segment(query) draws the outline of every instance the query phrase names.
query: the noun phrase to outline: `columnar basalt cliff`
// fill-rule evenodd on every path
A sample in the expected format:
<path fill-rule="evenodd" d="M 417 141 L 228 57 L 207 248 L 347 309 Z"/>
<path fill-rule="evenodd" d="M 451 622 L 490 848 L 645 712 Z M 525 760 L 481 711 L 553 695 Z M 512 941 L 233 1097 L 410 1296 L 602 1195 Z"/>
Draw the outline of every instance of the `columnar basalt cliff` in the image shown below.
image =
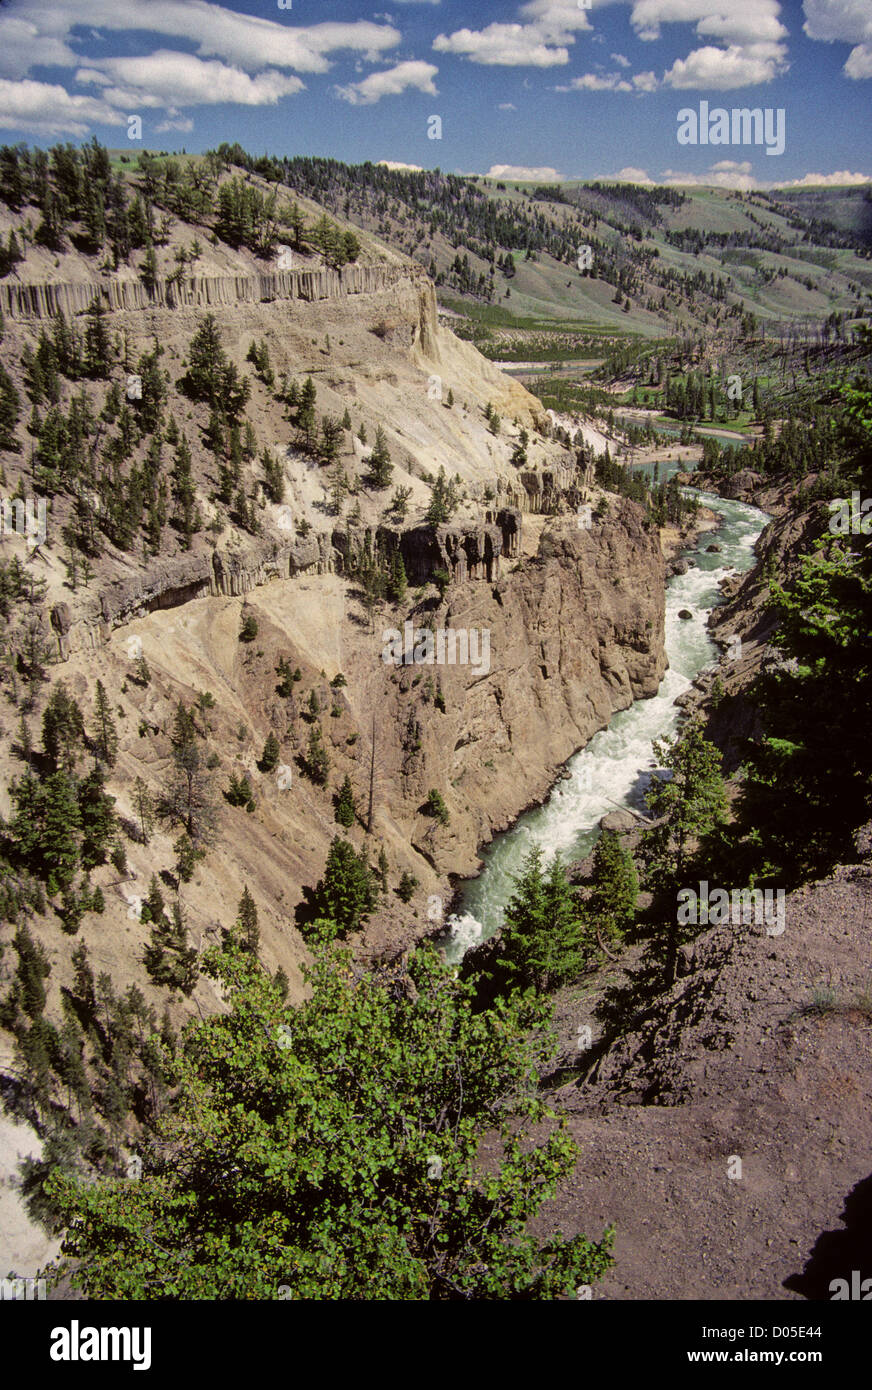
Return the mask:
<path fill-rule="evenodd" d="M 116 275 L 90 283 L 0 283 L 0 309 L 12 320 L 49 319 L 62 312 L 67 318 L 86 312 L 97 297 L 110 312 L 159 308 L 201 308 L 205 310 L 248 303 L 270 303 L 277 300 L 317 301 L 388 290 L 402 280 L 426 281 L 425 271 L 418 266 L 371 265 L 348 264 L 341 269 L 319 268 L 218 276 L 193 276 L 184 285 L 161 277 L 151 289 L 137 278 Z"/>

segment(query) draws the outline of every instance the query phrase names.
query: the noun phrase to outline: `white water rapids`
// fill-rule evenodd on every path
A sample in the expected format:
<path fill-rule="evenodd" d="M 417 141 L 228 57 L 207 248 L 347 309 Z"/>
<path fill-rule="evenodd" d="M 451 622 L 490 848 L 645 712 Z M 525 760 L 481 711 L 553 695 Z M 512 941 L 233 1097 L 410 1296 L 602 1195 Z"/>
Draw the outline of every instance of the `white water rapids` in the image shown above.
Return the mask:
<path fill-rule="evenodd" d="M 709 614 L 721 600 L 719 581 L 731 572 L 748 570 L 754 563 L 753 545 L 769 518 L 755 507 L 705 494 L 695 494 L 722 519 L 718 531 L 702 533 L 696 546 L 682 553 L 693 564 L 686 574 L 673 577 L 667 584 L 665 638 L 669 667 L 655 697 L 635 701 L 631 707 L 615 715 L 607 726 L 565 764 L 570 776 L 557 782 L 543 805 L 523 814 L 511 829 L 498 835 L 482 852 L 484 866 L 478 876 L 462 885 L 458 912 L 448 917 L 442 943 L 448 961 L 455 964 L 470 947 L 491 936 L 501 926 L 503 910 L 510 899 L 525 856 L 534 845 L 542 846 L 546 863 L 559 851 L 566 862 L 587 856 L 595 843 L 599 820 L 609 812 L 626 806 L 643 811 L 645 791 L 656 768 L 652 743 L 675 732 L 681 713 L 674 703 L 699 673 L 719 656 L 705 629 Z M 694 615 L 688 620 L 677 617 L 684 608 Z M 706 547 L 715 542 L 722 550 L 709 554 Z M 673 470 L 661 464 L 661 477 Z"/>

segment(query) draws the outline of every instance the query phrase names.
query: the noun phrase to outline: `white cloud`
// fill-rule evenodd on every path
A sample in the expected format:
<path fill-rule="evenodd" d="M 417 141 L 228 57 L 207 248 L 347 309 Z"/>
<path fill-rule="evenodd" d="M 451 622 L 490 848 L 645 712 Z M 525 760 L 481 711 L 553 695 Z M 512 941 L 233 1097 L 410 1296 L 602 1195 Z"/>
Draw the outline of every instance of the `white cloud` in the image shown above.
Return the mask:
<path fill-rule="evenodd" d="M 517 109 L 514 103 L 508 102 L 498 104 L 498 109 L 502 111 L 516 111 Z"/>
<path fill-rule="evenodd" d="M 600 75 L 589 73 L 573 79 L 569 85 L 558 87 L 559 91 L 583 90 L 590 91 L 616 91 L 629 92 L 633 90 L 631 84 L 616 73 Z"/>
<path fill-rule="evenodd" d="M 774 186 L 778 187 L 831 186 L 860 185 L 872 182 L 872 177 L 858 173 L 854 173 L 847 171 L 840 171 L 827 175 L 811 173 L 807 174 L 800 179 L 785 182 Z"/>
<path fill-rule="evenodd" d="M 663 23 L 695 23 L 698 35 L 717 37 L 728 43 L 748 44 L 781 41 L 787 38 L 788 32 L 780 21 L 780 0 L 633 0 L 631 22 L 639 37 L 645 40 L 659 40 Z"/>
<path fill-rule="evenodd" d="M 275 105 L 280 98 L 297 94 L 304 86 L 300 78 L 269 69 L 252 76 L 238 68 L 229 66 L 217 60 L 204 61 L 192 55 L 170 50 L 161 50 L 145 57 L 101 59 L 92 77 L 92 69 L 80 69 L 76 75 L 78 81 L 84 83 L 108 76 L 116 85 L 103 88 L 102 96 L 114 105 L 132 109 L 136 106 L 170 108 L 173 112 L 185 106 L 229 103 L 252 106 Z"/>
<path fill-rule="evenodd" d="M 618 53 L 611 53 L 612 62 L 613 61 L 623 68 L 631 67 L 630 60 L 623 55 Z"/>
<path fill-rule="evenodd" d="M 81 136 L 89 135 L 96 124 L 120 125 L 126 123 L 126 118 L 102 100 L 90 96 L 70 95 L 63 86 L 26 79 L 19 82 L 0 78 L 0 128 L 22 130 L 49 136 L 63 133 Z"/>
<path fill-rule="evenodd" d="M 378 165 L 393 171 L 423 172 L 422 166 L 398 161 L 384 160 L 379 160 Z"/>
<path fill-rule="evenodd" d="M 554 167 L 534 167 L 499 164 L 492 166 L 484 177 L 489 178 L 519 182 L 556 183 L 563 181 L 563 176 Z"/>
<path fill-rule="evenodd" d="M 439 34 L 433 42 L 433 50 L 459 55 L 481 65 L 550 67 L 567 65 L 569 58 L 568 48 L 574 43 L 575 32 L 590 32 L 591 26 L 584 9 L 580 8 L 576 0 L 529 0 L 519 11 L 525 23 L 493 23 L 480 30 L 464 28 L 447 35 Z"/>
<path fill-rule="evenodd" d="M 664 76 L 664 83 L 677 88 L 711 88 L 723 90 L 768 82 L 787 70 L 787 30 L 780 20 L 780 0 L 632 0 L 631 23 L 640 39 L 651 41 L 661 38 L 661 25 L 672 23 L 694 24 L 698 38 L 714 41 L 694 50 L 685 58 L 677 60 Z"/>
<path fill-rule="evenodd" d="M 737 191 L 764 191 L 790 187 L 859 185 L 872 182 L 868 175 L 843 171 L 825 175 L 811 173 L 797 179 L 773 183 L 760 181 L 753 177 L 751 161 L 721 160 L 711 165 L 707 174 L 694 174 L 666 169 L 658 180 L 652 180 L 644 169 L 625 167 L 617 175 L 598 175 L 597 180 L 603 182 L 629 182 L 643 184 L 719 187 Z"/>
<path fill-rule="evenodd" d="M 609 176 L 599 176 L 596 181 L 622 183 L 629 183 L 641 185 L 650 185 L 655 182 L 644 169 L 629 166 L 621 169 L 617 174 Z"/>
<path fill-rule="evenodd" d="M 559 92 L 573 91 L 648 92 L 655 91 L 659 83 L 653 71 L 634 75 L 629 81 L 618 72 L 598 74 L 589 73 L 573 79 L 568 85 L 559 85 L 554 89 Z"/>
<path fill-rule="evenodd" d="M 323 73 L 329 70 L 328 53 L 345 50 L 356 52 L 373 62 L 383 57 L 384 50 L 398 46 L 402 36 L 396 28 L 367 21 L 332 22 L 300 27 L 237 12 L 206 0 L 151 0 L 144 6 L 140 0 L 63 0 L 58 6 L 41 0 L 9 0 L 0 14 L 0 70 L 10 75 L 25 75 L 35 66 L 48 63 L 71 67 L 81 62 L 72 45 L 74 28 L 85 26 L 116 32 L 142 31 L 193 42 L 200 57 L 220 57 L 246 70 L 259 71 L 267 67 L 288 68 L 299 72 Z"/>
<path fill-rule="evenodd" d="M 855 45 L 849 55 L 843 69 L 846 75 L 854 79 L 872 78 L 872 8 L 866 0 L 804 0 L 803 6 L 806 17 L 804 31 L 810 39 L 828 41 L 841 41 Z"/>
<path fill-rule="evenodd" d="M 751 191 L 764 187 L 750 173 L 751 166 L 747 166 L 747 171 L 741 172 L 745 165 L 727 169 L 713 166 L 708 173 L 700 175 L 678 172 L 668 169 L 663 172 L 663 181 L 668 185 L 703 186 L 713 186 L 738 191 Z M 722 161 L 721 164 L 730 164 L 730 161 Z"/>
<path fill-rule="evenodd" d="M 568 64 L 569 55 L 567 47 L 550 47 L 542 41 L 533 27 L 514 24 L 491 24 L 485 30 L 473 31 L 467 28 L 456 31 L 449 36 L 439 34 L 432 45 L 435 51 L 464 56 L 477 64 L 499 66 L 528 66 L 545 67 Z"/>
<path fill-rule="evenodd" d="M 439 95 L 433 80 L 438 73 L 438 67 L 415 59 L 398 64 L 393 68 L 371 74 L 360 82 L 343 87 L 335 87 L 336 95 L 354 105 L 373 105 L 387 95 L 398 95 L 411 88 L 430 95 Z"/>
<path fill-rule="evenodd" d="M 680 89 L 702 89 L 727 90 L 769 82 L 786 68 L 783 59 L 767 45 L 744 47 L 732 44 L 727 50 L 709 46 L 693 50 L 686 59 L 678 59 L 664 75 L 664 84 Z"/>
<path fill-rule="evenodd" d="M 176 131 L 184 133 L 188 133 L 192 131 L 194 127 L 194 123 L 191 118 L 166 119 L 155 127 L 156 133 L 165 133 L 171 131 Z"/>

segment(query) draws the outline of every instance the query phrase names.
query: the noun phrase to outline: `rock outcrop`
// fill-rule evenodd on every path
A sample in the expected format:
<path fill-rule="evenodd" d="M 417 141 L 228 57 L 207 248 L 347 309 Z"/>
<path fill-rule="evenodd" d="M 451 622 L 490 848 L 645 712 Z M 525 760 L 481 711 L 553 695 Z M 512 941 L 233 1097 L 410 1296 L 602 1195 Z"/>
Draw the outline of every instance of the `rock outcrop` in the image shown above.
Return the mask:
<path fill-rule="evenodd" d="M 132 275 L 114 275 L 98 282 L 58 282 L 40 283 L 4 282 L 0 287 L 0 308 L 8 319 L 49 319 L 62 312 L 68 318 L 86 312 L 96 298 L 111 312 L 163 308 L 198 308 L 206 310 L 248 303 L 270 303 L 277 300 L 304 300 L 310 302 L 389 290 L 401 280 L 415 279 L 422 296 L 422 316 L 428 323 L 424 348 L 432 353 L 436 342 L 432 329 L 436 322 L 435 302 L 429 303 L 425 271 L 415 266 L 347 264 L 339 270 L 325 268 L 268 272 L 253 275 L 193 276 L 184 285 L 158 278 L 151 289 Z"/>

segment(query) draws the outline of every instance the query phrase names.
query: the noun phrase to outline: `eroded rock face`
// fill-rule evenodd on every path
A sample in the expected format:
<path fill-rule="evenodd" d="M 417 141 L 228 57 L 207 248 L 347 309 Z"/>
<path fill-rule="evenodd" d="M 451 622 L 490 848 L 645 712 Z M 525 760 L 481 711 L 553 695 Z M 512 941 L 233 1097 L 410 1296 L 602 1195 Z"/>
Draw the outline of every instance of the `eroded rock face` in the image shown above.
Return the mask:
<path fill-rule="evenodd" d="M 434 628 L 487 634 L 487 660 L 474 665 L 403 665 L 392 669 L 380 716 L 404 728 L 417 720 L 420 734 L 390 763 L 391 753 L 384 747 L 383 775 L 414 807 L 425 800 L 429 787 L 440 788 L 451 813 L 451 825 L 444 828 L 421 816 L 412 842 L 439 873 L 468 874 L 476 868 L 474 848 L 511 823 L 522 809 L 542 799 L 566 760 L 634 699 L 655 694 L 666 666 L 664 647 L 665 568 L 656 532 L 647 530 L 641 510 L 633 502 L 615 500 L 610 514 L 589 531 L 576 528 L 573 518 L 558 518 L 544 531 L 537 558 L 488 586 L 470 583 L 448 591 L 446 604 L 435 613 Z M 441 688 L 446 710 L 439 714 L 425 698 L 428 679 Z"/>
<path fill-rule="evenodd" d="M 245 549 L 219 551 L 154 563 L 140 575 L 108 583 L 98 595 L 73 618 L 68 604 L 59 604 L 52 610 L 51 623 L 58 636 L 60 657 L 65 658 L 73 651 L 99 645 L 112 629 L 154 611 L 176 607 L 206 596 L 242 596 L 257 586 L 275 579 L 289 579 L 304 571 L 327 572 L 334 568 L 335 555 L 327 537 L 311 534 L 306 537 L 296 536 L 281 545 L 270 539 L 253 543 Z"/>

